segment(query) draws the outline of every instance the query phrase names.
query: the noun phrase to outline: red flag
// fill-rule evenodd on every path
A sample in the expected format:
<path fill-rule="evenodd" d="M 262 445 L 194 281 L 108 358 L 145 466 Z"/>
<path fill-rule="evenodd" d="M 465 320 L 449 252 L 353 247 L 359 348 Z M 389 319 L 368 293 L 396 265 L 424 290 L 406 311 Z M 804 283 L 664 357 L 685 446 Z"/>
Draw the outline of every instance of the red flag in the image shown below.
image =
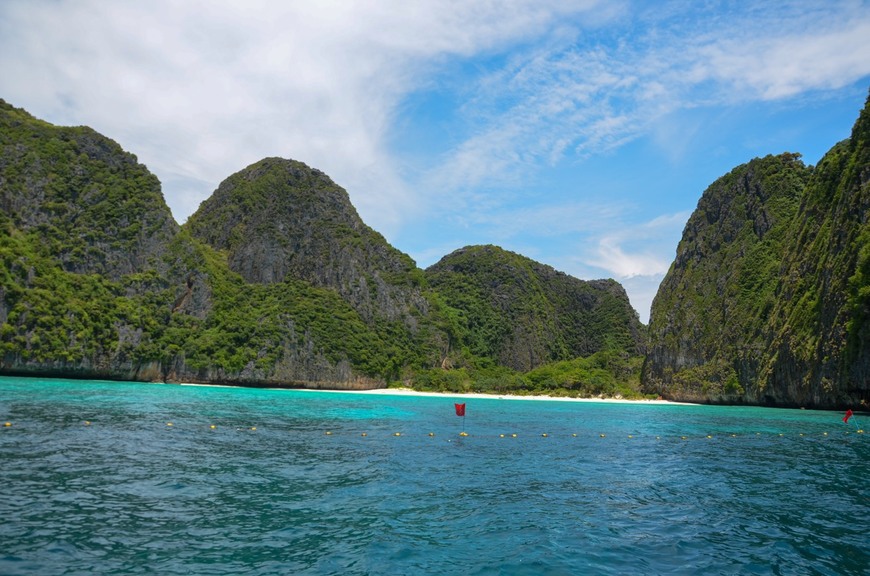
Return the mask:
<path fill-rule="evenodd" d="M 464 403 L 455 403 L 455 407 L 456 415 L 459 416 L 465 416 L 465 412 L 466 404 Z"/>
<path fill-rule="evenodd" d="M 847 423 L 849 419 L 849 418 L 853 416 L 853 412 L 851 409 L 847 409 L 847 410 L 843 419 L 844 423 Z"/>

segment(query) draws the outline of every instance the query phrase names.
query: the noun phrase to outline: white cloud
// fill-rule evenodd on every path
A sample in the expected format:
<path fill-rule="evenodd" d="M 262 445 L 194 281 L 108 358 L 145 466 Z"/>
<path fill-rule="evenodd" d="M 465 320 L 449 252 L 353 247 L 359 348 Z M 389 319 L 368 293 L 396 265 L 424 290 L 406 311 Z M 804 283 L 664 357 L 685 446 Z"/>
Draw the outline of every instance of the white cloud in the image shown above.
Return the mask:
<path fill-rule="evenodd" d="M 835 89 L 859 80 L 870 73 L 870 10 L 860 17 L 834 30 L 821 30 L 781 36 L 763 36 L 756 38 L 741 38 L 705 47 L 700 51 L 709 61 L 707 74 L 722 84 L 733 83 L 736 87 L 748 90 L 764 99 L 777 99 L 789 97 L 808 90 Z"/>
<path fill-rule="evenodd" d="M 221 179 L 268 154 L 296 158 L 324 170 L 350 191 L 357 207 L 377 229 L 396 228 L 404 210 L 411 211 L 412 198 L 383 142 L 397 103 L 433 60 L 444 54 L 469 55 L 502 43 L 538 34 L 559 15 L 586 11 L 597 2 L 460 2 L 456 1 L 386 2 L 185 2 L 14 1 L 0 4 L 0 91 L 9 101 L 57 124 L 87 124 L 120 141 L 162 178 L 166 199 L 182 221 L 195 203 L 207 197 Z M 187 182 L 183 189 L 172 188 L 175 182 Z"/>
<path fill-rule="evenodd" d="M 667 271 L 673 258 L 674 251 L 690 212 L 680 212 L 675 214 L 661 215 L 647 222 L 638 224 L 622 223 L 600 237 L 594 250 L 581 256 L 584 265 L 599 268 L 607 271 L 617 279 L 622 280 L 639 276 L 663 276 Z"/>
<path fill-rule="evenodd" d="M 546 40 L 514 54 L 503 67 L 471 80 L 470 97 L 463 107 L 465 123 L 474 127 L 467 138 L 431 170 L 424 187 L 442 196 L 451 189 L 461 195 L 483 182 L 492 187 L 520 186 L 534 180 L 540 171 L 566 160 L 572 162 L 619 148 L 640 136 L 661 128 L 659 121 L 674 111 L 695 107 L 785 98 L 808 91 L 834 89 L 850 84 L 870 74 L 870 9 L 865 2 L 846 0 L 835 3 L 792 2 L 743 4 L 727 7 L 677 1 L 654 5 L 637 4 L 647 28 L 632 26 L 627 15 L 604 31 L 585 29 L 580 22 L 566 22 Z"/>
<path fill-rule="evenodd" d="M 576 243 L 576 254 L 564 262 L 564 270 L 581 278 L 611 277 L 617 280 L 624 286 L 633 306 L 638 311 L 641 322 L 648 322 L 651 305 L 660 284 L 668 270 L 673 259 L 676 247 L 690 213 L 682 212 L 661 215 L 646 222 L 633 224 L 627 220 L 625 214 L 619 219 L 607 221 L 608 231 L 592 237 L 598 238 L 597 243 L 591 238 L 591 245 L 587 243 L 585 238 Z"/>
<path fill-rule="evenodd" d="M 516 0 L 512 1 L 328 2 L 176 2 L 6 0 L 0 9 L 0 91 L 9 101 L 53 122 L 92 125 L 137 154 L 165 183 L 165 195 L 180 220 L 227 175 L 267 155 L 294 157 L 324 170 L 349 191 L 364 218 L 388 235 L 403 219 L 446 195 L 485 185 L 489 188 L 521 185 L 543 167 L 617 148 L 637 137 L 667 112 L 703 101 L 728 100 L 741 88 L 765 98 L 784 97 L 803 90 L 840 86 L 870 73 L 870 18 L 864 2 L 841 2 L 835 9 L 803 3 L 760 4 L 707 23 L 704 8 L 673 1 L 653 8 L 624 2 Z M 402 97 L 427 82 L 428 74 L 450 57 L 461 58 L 515 49 L 505 66 L 469 79 L 468 96 L 462 107 L 467 136 L 422 177 L 400 175 L 395 156 L 385 143 Z M 640 35 L 630 21 L 636 11 L 653 25 Z"/>
<path fill-rule="evenodd" d="M 610 238 L 605 237 L 599 241 L 596 258 L 588 263 L 609 271 L 619 278 L 630 278 L 636 276 L 648 276 L 664 274 L 671 263 L 650 251 L 646 251 L 630 254 L 626 252 Z"/>

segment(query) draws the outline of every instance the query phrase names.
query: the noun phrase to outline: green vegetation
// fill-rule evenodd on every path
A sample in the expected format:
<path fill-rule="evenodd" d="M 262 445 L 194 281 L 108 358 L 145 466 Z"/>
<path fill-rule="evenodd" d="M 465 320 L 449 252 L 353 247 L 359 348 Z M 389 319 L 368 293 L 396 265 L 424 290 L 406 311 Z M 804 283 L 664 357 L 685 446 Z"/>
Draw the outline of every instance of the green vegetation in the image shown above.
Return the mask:
<path fill-rule="evenodd" d="M 38 234 L 39 241 L 34 244 L 41 254 L 56 259 L 66 271 L 107 275 L 114 280 L 146 263 L 154 263 L 155 249 L 172 235 L 177 227 L 163 199 L 158 180 L 130 154 L 123 152 L 118 144 L 85 127 L 59 128 L 32 118 L 25 112 L 0 101 L 0 184 L 0 225 Z"/>
<path fill-rule="evenodd" d="M 157 379 L 175 371 L 178 378 L 265 382 L 351 378 L 354 374 L 379 379 L 398 378 L 403 367 L 418 367 L 423 360 L 420 344 L 397 327 L 398 322 L 383 318 L 368 323 L 334 291 L 292 278 L 271 285 L 251 284 L 227 267 L 227 256 L 198 241 L 172 221 L 155 178 L 118 145 L 86 128 L 58 128 L 34 118 L 0 101 L 0 206 L 0 348 L 3 369 L 134 378 L 139 370 L 156 365 L 148 377 Z"/>
<path fill-rule="evenodd" d="M 420 391 L 466 393 L 483 393 L 587 398 L 596 397 L 617 397 L 629 399 L 651 398 L 656 396 L 640 393 L 640 376 L 643 357 L 631 356 L 624 352 L 609 351 L 596 353 L 588 357 L 547 364 L 525 373 L 520 373 L 503 366 L 482 362 L 453 370 L 433 369 L 419 371 L 411 384 L 413 388 Z"/>
<path fill-rule="evenodd" d="M 426 271 L 428 282 L 443 298 L 455 325 L 452 341 L 466 355 L 489 358 L 501 365 L 526 372 L 542 364 L 588 356 L 603 350 L 618 350 L 637 355 L 642 349 L 643 329 L 622 288 L 614 281 L 581 281 L 526 258 L 494 246 L 474 246 L 461 249 L 445 257 Z"/>
<path fill-rule="evenodd" d="M 718 180 L 705 191 L 677 249 L 677 258 L 653 302 L 650 324 L 650 347 L 643 373 L 643 388 L 672 398 L 705 401 L 832 407 L 870 402 L 870 330 L 866 324 L 870 309 L 870 251 L 866 248 L 870 242 L 870 190 L 866 176 L 870 167 L 870 98 L 849 139 L 834 146 L 815 168 L 802 165 L 798 155 L 789 153 L 754 160 Z"/>

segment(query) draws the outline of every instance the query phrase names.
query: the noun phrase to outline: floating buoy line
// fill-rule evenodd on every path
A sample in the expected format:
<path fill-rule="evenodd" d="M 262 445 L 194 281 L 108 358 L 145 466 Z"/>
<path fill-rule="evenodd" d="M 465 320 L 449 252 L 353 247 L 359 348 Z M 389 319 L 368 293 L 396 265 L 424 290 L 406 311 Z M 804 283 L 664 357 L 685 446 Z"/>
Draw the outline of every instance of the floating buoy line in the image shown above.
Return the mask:
<path fill-rule="evenodd" d="M 701 439 L 710 440 L 723 438 L 725 439 L 771 437 L 777 438 L 794 437 L 811 439 L 815 437 L 828 438 L 832 434 L 845 436 L 852 435 L 862 435 L 866 432 L 862 429 L 838 431 L 831 433 L 825 431 L 817 433 L 800 432 L 796 433 L 771 432 L 763 433 L 759 432 L 710 434 L 669 436 L 640 434 L 634 433 L 626 434 L 623 438 L 630 440 L 652 439 L 661 440 L 670 438 L 684 441 L 692 439 Z M 502 439 L 508 438 L 515 439 L 519 437 L 519 433 L 471 434 L 465 431 L 452 432 L 447 436 L 472 437 L 481 438 L 492 437 Z M 560 435 L 554 435 L 548 432 L 541 432 L 538 437 L 543 439 L 563 437 L 568 438 L 581 438 L 585 435 L 574 433 Z M 222 428 L 240 431 L 257 431 L 257 426 L 243 426 L 233 425 Z M 177 426 L 173 421 L 165 421 L 165 427 L 175 429 L 182 428 L 190 430 L 191 426 Z M 80 423 L 85 427 L 99 428 L 99 424 L 89 420 L 85 420 Z M 393 437 L 400 437 L 411 436 L 408 432 L 396 431 L 388 434 Z M 15 428 L 12 421 L 5 421 L 2 429 L 11 429 Z M 326 436 L 342 436 L 330 430 L 326 430 L 321 433 Z M 604 440 L 612 438 L 606 433 L 597 433 L 598 438 Z M 365 439 L 371 435 L 364 431 L 356 434 Z M 216 430 L 220 428 L 217 424 L 209 424 L 208 430 Z M 436 437 L 436 432 L 427 432 L 425 437 L 432 438 Z M 26 429 L 26 426 L 17 426 L 19 430 Z"/>

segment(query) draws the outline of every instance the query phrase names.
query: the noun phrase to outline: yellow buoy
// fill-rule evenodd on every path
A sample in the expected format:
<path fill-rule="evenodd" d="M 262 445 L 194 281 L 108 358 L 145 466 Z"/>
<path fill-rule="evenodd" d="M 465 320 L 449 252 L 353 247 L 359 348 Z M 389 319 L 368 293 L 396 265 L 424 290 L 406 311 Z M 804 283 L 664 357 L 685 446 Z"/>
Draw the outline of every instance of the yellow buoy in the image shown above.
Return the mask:
<path fill-rule="evenodd" d="M 515 438 L 518 436 L 516 435 L 518 434 L 515 433 L 511 434 L 512 439 L 513 438 Z"/>
<path fill-rule="evenodd" d="M 577 435 L 578 434 L 574 433 L 573 432 L 572 437 L 577 437 Z"/>
<path fill-rule="evenodd" d="M 706 437 L 707 439 L 711 439 L 712 437 L 712 435 L 707 435 Z"/>
<path fill-rule="evenodd" d="M 251 431 L 255 431 L 258 429 L 255 427 L 251 427 L 250 429 Z"/>
<path fill-rule="evenodd" d="M 364 432 L 362 433 L 361 434 L 362 437 L 366 437 L 367 435 L 368 434 Z"/>
<path fill-rule="evenodd" d="M 635 436 L 632 435 L 628 435 L 628 438 L 631 439 Z"/>
<path fill-rule="evenodd" d="M 431 437 L 434 437 L 435 436 L 434 432 L 429 432 L 429 434 L 427 434 Z"/>
<path fill-rule="evenodd" d="M 210 425 L 210 429 L 216 429 L 216 425 L 212 425 L 214 424 Z"/>
<path fill-rule="evenodd" d="M 397 432 L 393 434 L 397 437 L 402 435 L 401 434 L 400 432 Z"/>
<path fill-rule="evenodd" d="M 826 432 L 824 432 L 823 435 L 826 436 L 829 434 Z"/>
<path fill-rule="evenodd" d="M 468 433 L 463 431 L 463 432 L 460 433 L 460 436 L 464 437 L 468 436 Z"/>
<path fill-rule="evenodd" d="M 92 423 L 89 421 L 84 421 L 84 425 L 88 426 Z"/>
<path fill-rule="evenodd" d="M 10 422 L 5 422 L 4 425 L 6 427 L 11 427 L 12 425 L 12 423 Z"/>
<path fill-rule="evenodd" d="M 605 438 L 605 434 L 603 433 L 601 433 L 600 436 L 601 438 Z"/>
<path fill-rule="evenodd" d="M 683 440 L 685 440 L 688 438 L 685 436 L 681 436 L 682 441 Z"/>
<path fill-rule="evenodd" d="M 858 434 L 863 434 L 864 432 L 864 430 L 862 429 L 860 429 L 858 430 L 857 431 Z"/>
<path fill-rule="evenodd" d="M 500 434 L 499 436 L 500 438 L 504 438 L 505 436 L 504 434 Z"/>
<path fill-rule="evenodd" d="M 332 435 L 332 432 L 331 431 L 327 431 L 326 430 L 325 435 Z"/>
<path fill-rule="evenodd" d="M 167 426 L 171 426 L 169 427 L 173 426 L 173 423 L 172 422 L 167 422 Z"/>
<path fill-rule="evenodd" d="M 548 434 L 546 433 L 542 433 L 542 437 L 548 437 Z"/>

